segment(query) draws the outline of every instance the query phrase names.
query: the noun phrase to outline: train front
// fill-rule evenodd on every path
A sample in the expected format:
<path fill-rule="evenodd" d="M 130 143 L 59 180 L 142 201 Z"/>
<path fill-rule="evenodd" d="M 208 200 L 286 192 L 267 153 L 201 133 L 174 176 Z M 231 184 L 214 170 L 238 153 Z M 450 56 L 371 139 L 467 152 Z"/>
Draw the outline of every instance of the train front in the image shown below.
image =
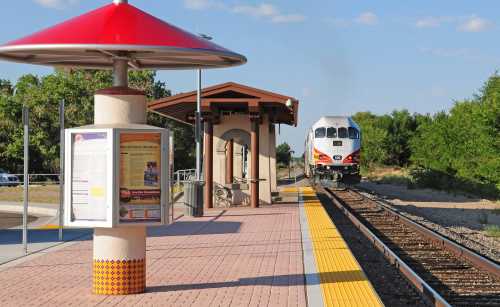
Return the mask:
<path fill-rule="evenodd" d="M 359 172 L 360 150 L 361 146 L 360 131 L 359 126 L 350 118 L 325 118 L 317 123 L 313 129 L 314 137 L 313 147 L 314 173 L 315 177 L 324 180 L 339 181 L 349 183 L 359 182 L 360 178 Z"/>

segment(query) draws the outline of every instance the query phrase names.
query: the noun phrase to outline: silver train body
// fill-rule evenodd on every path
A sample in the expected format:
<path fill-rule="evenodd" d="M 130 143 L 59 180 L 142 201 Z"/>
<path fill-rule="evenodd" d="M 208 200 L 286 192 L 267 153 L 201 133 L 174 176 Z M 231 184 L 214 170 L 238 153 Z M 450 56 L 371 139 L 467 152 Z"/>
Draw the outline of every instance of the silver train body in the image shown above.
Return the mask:
<path fill-rule="evenodd" d="M 317 122 L 312 125 L 308 132 L 305 144 L 305 176 L 317 179 L 324 179 L 342 182 L 357 183 L 360 179 L 360 170 L 359 166 L 361 145 L 361 133 L 359 125 L 350 117 L 338 116 L 326 116 L 320 118 Z"/>

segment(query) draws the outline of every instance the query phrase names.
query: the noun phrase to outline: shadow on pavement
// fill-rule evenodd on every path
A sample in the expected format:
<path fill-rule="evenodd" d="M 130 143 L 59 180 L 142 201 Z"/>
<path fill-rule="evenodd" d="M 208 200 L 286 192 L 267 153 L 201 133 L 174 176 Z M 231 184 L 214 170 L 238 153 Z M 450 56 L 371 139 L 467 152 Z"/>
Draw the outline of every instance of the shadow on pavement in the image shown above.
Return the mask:
<path fill-rule="evenodd" d="M 40 230 L 34 230 L 28 230 L 28 243 L 38 243 L 59 242 L 58 237 L 58 229 Z M 0 230 L 0 245 L 15 244 L 22 244 L 22 229 L 7 229 L 5 230 Z M 91 239 L 92 229 L 65 229 L 63 232 L 63 241 L 83 241 Z"/>
<path fill-rule="evenodd" d="M 179 221 L 167 226 L 154 227 L 148 228 L 148 237 L 169 236 L 199 235 L 221 234 L 238 233 L 242 223 L 238 222 L 230 222 L 208 221 Z"/>
<path fill-rule="evenodd" d="M 362 281 L 366 280 L 361 270 L 357 270 L 355 271 L 323 272 L 317 274 L 291 274 L 287 275 L 265 276 L 246 278 L 241 278 L 237 281 L 231 281 L 223 282 L 186 284 L 154 286 L 147 287 L 146 292 L 160 292 L 181 291 L 196 290 L 220 288 L 244 286 L 252 285 L 277 286 L 289 287 L 290 286 L 305 285 L 305 278 L 316 281 L 312 284 L 316 285 L 320 283 L 319 281 L 323 279 L 323 283 L 332 282 L 338 283 L 347 282 Z M 309 278 L 310 275 L 315 278 Z M 320 278 L 316 278 L 318 274 Z"/>

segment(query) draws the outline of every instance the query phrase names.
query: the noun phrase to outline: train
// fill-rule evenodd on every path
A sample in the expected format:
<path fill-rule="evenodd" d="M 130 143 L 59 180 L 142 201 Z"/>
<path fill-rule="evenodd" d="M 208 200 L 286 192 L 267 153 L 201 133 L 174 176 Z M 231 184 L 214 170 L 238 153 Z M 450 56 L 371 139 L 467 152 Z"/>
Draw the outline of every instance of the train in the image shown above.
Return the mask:
<path fill-rule="evenodd" d="M 350 117 L 346 116 L 324 116 L 314 123 L 307 133 L 305 144 L 304 165 L 305 169 L 304 172 L 306 177 L 316 180 L 325 180 L 335 183 L 346 183 L 348 184 L 359 183 L 361 179 L 360 172 L 361 132 L 359 125 Z"/>

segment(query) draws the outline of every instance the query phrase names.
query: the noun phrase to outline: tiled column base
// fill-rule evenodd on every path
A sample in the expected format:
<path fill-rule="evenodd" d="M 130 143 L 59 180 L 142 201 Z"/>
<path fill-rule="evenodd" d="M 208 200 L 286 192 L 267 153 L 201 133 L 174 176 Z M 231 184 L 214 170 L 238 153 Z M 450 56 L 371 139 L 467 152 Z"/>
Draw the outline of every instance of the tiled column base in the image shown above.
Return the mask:
<path fill-rule="evenodd" d="M 146 281 L 146 266 L 145 259 L 131 260 L 99 260 L 93 259 L 93 294 L 110 295 L 120 295 L 142 293 L 145 291 Z"/>

